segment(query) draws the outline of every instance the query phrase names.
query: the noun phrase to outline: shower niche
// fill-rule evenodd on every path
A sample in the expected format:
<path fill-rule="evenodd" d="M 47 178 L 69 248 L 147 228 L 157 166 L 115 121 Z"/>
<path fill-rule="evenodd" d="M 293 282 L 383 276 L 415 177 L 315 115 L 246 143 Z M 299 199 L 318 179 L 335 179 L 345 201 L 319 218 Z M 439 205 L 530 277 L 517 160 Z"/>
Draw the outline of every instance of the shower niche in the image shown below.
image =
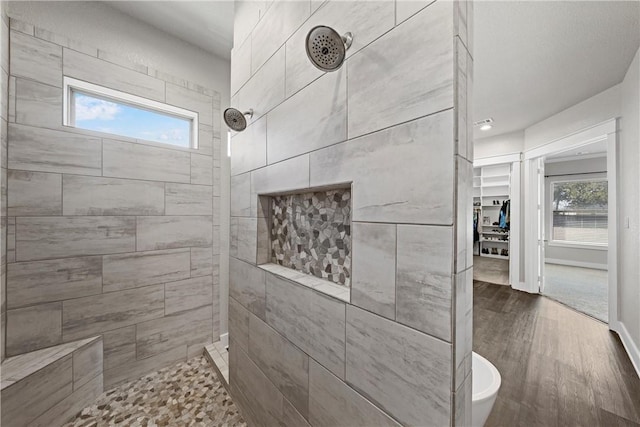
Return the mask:
<path fill-rule="evenodd" d="M 268 256 L 264 257 L 261 268 L 304 285 L 343 299 L 348 298 L 351 281 L 352 238 L 351 223 L 351 187 L 299 191 L 260 197 L 267 221 L 266 230 L 262 229 L 261 233 L 267 232 L 268 236 L 260 235 L 258 240 L 268 239 L 269 245 Z"/>

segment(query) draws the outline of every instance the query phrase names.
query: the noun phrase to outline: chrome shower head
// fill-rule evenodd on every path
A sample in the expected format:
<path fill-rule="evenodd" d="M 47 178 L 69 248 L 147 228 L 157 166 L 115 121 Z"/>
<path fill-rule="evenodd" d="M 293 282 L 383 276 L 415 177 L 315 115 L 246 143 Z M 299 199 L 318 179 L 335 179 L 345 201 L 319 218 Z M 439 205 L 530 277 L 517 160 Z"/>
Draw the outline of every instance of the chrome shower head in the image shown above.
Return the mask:
<path fill-rule="evenodd" d="M 247 122 L 244 116 L 248 116 L 251 118 L 253 115 L 253 110 L 251 109 L 243 113 L 239 110 L 234 108 L 228 108 L 223 112 L 223 117 L 225 122 L 230 129 L 239 132 L 245 130 L 247 126 Z"/>
<path fill-rule="evenodd" d="M 323 71 L 334 71 L 340 68 L 344 61 L 346 56 L 346 52 L 352 44 L 353 36 L 349 32 L 342 36 L 332 28 L 325 26 L 316 26 L 310 30 L 306 38 L 306 52 L 308 57 L 314 66 Z"/>

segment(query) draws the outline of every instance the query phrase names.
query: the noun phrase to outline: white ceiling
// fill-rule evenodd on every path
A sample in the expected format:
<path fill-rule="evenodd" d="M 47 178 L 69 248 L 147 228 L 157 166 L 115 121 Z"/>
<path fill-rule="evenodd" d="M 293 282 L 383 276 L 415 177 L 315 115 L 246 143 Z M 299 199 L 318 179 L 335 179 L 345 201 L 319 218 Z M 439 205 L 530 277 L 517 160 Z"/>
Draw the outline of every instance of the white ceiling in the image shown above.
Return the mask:
<path fill-rule="evenodd" d="M 634 1 L 551 1 L 476 1 L 474 5 L 475 12 L 473 121 L 493 117 L 495 126 L 489 131 L 475 130 L 475 137 L 482 138 L 524 129 L 622 81 L 627 70 L 640 44 L 640 2 Z"/>
<path fill-rule="evenodd" d="M 225 59 L 229 60 L 233 41 L 234 1 L 215 1 L 109 1 L 104 3 L 131 16 L 149 24 L 178 38 L 201 48 L 206 51 Z"/>

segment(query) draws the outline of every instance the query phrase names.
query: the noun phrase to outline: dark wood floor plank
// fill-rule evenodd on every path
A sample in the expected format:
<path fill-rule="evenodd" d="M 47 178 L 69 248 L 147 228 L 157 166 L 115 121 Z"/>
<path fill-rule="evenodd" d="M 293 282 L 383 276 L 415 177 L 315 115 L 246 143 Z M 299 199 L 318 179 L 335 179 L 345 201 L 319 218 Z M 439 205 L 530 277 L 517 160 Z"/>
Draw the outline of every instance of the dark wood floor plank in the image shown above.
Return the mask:
<path fill-rule="evenodd" d="M 640 427 L 640 381 L 617 335 L 609 331 L 607 325 L 542 296 L 515 291 L 509 287 L 474 281 L 474 351 L 486 357 L 498 368 L 502 377 L 502 386 L 493 410 L 487 422 L 486 426 L 601 426 Z"/>

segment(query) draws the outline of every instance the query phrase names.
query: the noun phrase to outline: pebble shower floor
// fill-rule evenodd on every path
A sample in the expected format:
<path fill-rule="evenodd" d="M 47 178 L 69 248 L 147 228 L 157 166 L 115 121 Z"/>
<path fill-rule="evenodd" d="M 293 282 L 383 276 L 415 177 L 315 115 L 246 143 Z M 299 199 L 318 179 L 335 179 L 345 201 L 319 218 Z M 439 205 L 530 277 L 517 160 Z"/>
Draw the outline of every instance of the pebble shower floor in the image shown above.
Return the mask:
<path fill-rule="evenodd" d="M 218 379 L 208 361 L 203 357 L 196 357 L 145 376 L 137 380 L 120 386 L 102 394 L 95 404 L 82 410 L 75 418 L 64 427 L 123 426 L 142 427 L 163 426 L 179 427 L 188 426 L 230 426 L 247 427 L 223 385 Z"/>

